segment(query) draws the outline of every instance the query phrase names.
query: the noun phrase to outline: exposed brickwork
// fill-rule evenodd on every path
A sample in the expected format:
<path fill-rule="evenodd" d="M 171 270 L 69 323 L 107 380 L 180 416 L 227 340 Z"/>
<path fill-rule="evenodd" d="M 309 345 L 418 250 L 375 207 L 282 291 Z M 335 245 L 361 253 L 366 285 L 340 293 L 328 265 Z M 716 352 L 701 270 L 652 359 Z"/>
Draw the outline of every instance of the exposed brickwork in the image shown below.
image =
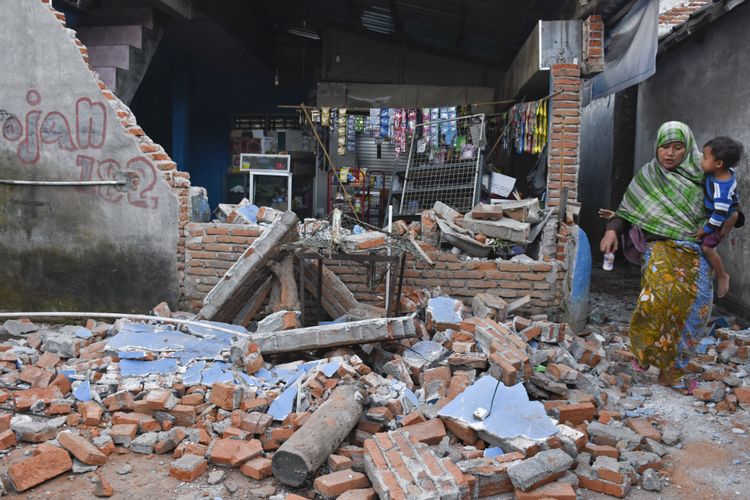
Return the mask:
<path fill-rule="evenodd" d="M 218 223 L 188 223 L 185 228 L 186 249 L 185 254 L 185 273 L 184 286 L 186 305 L 190 310 L 199 310 L 202 306 L 202 299 L 209 292 L 232 265 L 263 231 L 262 227 L 253 225 L 241 225 Z"/>
<path fill-rule="evenodd" d="M 715 0 L 688 0 L 690 1 L 681 2 L 669 9 L 661 13 L 659 17 L 659 34 L 663 35 L 670 32 L 674 27 L 678 26 L 687 21 L 691 14 L 702 8 L 706 5 L 711 3 Z"/>
<path fill-rule="evenodd" d="M 555 261 L 526 264 L 500 260 L 462 260 L 457 256 L 447 252 L 439 252 L 433 248 L 423 244 L 423 247 L 436 265 L 431 268 L 410 258 L 405 265 L 403 286 L 430 289 L 439 286 L 443 292 L 471 306 L 472 298 L 479 293 L 489 293 L 510 301 L 527 295 L 531 296 L 531 304 L 525 311 L 533 313 L 546 313 L 560 305 L 562 296 L 560 290 L 564 274 L 561 263 Z M 346 261 L 326 263 L 348 287 L 359 301 L 371 303 L 383 303 L 384 283 L 372 291 L 367 283 L 367 270 L 362 264 Z"/>
<path fill-rule="evenodd" d="M 604 71 L 604 52 L 603 48 L 604 34 L 604 24 L 601 15 L 591 15 L 583 22 L 583 70 L 585 74 L 591 75 Z"/>
<path fill-rule="evenodd" d="M 580 141 L 581 89 L 581 67 L 577 64 L 558 64 L 552 66 L 552 80 L 553 94 L 551 106 L 551 133 L 549 147 L 547 189 L 548 207 L 559 207 L 563 187 L 568 187 L 568 200 L 573 201 L 577 200 Z"/>
<path fill-rule="evenodd" d="M 459 469 L 448 459 L 439 459 L 426 444 L 421 443 L 414 437 L 402 431 L 392 431 L 387 433 L 377 433 L 374 438 L 365 440 L 365 470 L 380 498 L 404 499 L 461 498 L 468 494 L 468 483 Z"/>
<path fill-rule="evenodd" d="M 99 79 L 99 75 L 93 70 L 89 63 L 88 49 L 76 36 L 75 31 L 67 28 L 65 15 L 52 7 L 50 0 L 40 0 L 55 16 L 67 30 L 80 53 L 84 64 L 91 71 L 103 95 L 118 118 L 126 133 L 134 137 L 141 150 L 162 173 L 163 178 L 170 184 L 172 194 L 177 197 L 179 205 L 178 242 L 176 252 L 176 265 L 178 272 L 178 278 L 180 285 L 180 302 L 183 302 L 184 292 L 185 243 L 184 236 L 184 227 L 190 221 L 191 203 L 189 194 L 190 182 L 189 173 L 178 171 L 177 166 L 162 147 L 149 138 L 139 126 L 131 110 Z"/>

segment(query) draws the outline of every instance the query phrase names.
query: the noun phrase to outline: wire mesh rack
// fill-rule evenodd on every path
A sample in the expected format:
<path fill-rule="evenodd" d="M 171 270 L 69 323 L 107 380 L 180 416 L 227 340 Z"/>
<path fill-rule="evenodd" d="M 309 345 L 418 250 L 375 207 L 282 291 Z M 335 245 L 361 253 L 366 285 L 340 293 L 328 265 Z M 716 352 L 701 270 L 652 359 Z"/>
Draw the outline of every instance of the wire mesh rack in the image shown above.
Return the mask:
<path fill-rule="evenodd" d="M 399 215 L 414 215 L 432 207 L 436 201 L 440 201 L 461 212 L 469 211 L 475 204 L 478 198 L 480 170 L 485 130 L 485 116 L 481 114 L 428 122 L 417 125 L 411 140 L 406 169 L 404 174 L 401 200 L 399 208 Z"/>

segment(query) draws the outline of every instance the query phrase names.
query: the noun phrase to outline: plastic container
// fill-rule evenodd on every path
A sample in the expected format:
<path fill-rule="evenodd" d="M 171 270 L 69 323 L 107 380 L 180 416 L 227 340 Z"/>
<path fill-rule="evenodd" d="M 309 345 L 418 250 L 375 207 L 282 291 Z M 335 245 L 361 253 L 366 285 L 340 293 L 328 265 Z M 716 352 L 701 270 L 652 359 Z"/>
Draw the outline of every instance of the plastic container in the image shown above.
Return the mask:
<path fill-rule="evenodd" d="M 602 269 L 606 271 L 612 271 L 614 266 L 615 253 L 605 253 L 603 259 Z"/>

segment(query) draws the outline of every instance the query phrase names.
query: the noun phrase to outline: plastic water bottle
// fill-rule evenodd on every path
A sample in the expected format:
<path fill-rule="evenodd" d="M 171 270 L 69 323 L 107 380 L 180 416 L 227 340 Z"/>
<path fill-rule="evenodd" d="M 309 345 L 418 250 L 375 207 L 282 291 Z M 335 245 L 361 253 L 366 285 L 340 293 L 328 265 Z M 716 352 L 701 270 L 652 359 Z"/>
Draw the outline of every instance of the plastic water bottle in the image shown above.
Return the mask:
<path fill-rule="evenodd" d="M 603 259 L 602 269 L 605 271 L 612 271 L 614 266 L 615 253 L 605 253 Z"/>

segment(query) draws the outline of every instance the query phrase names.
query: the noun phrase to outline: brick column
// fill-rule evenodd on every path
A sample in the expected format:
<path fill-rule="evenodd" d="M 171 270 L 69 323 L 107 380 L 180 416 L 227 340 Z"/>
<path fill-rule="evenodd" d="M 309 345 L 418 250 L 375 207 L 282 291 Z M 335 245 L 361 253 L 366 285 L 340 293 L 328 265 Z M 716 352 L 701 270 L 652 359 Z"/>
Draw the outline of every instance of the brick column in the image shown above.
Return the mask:
<path fill-rule="evenodd" d="M 600 15 L 591 15 L 583 22 L 583 73 L 588 76 L 602 72 L 604 69 L 604 52 L 603 48 L 604 32 L 604 24 Z"/>
<path fill-rule="evenodd" d="M 551 129 L 548 160 L 547 191 L 547 207 L 559 207 L 563 187 L 568 187 L 568 199 L 573 201 L 577 199 L 580 140 L 581 88 L 581 70 L 579 64 L 558 64 L 552 66 L 551 74 L 553 94 L 551 101 Z"/>

